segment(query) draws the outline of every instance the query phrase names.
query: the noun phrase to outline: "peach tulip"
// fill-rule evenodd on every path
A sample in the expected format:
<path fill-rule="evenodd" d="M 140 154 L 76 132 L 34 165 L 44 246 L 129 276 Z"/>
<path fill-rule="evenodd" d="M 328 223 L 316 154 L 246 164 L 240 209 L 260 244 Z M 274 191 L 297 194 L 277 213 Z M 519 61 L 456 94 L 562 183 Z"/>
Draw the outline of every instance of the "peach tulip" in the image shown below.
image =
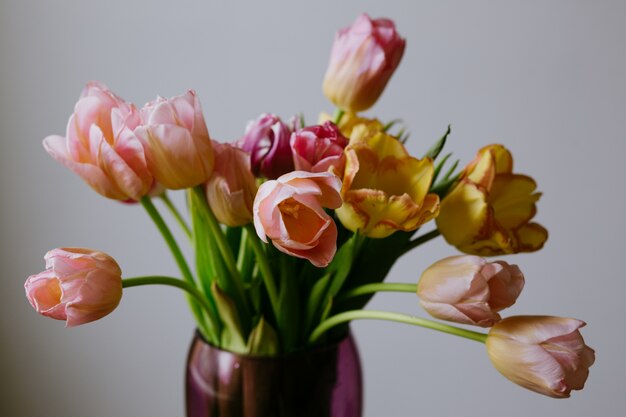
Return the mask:
<path fill-rule="evenodd" d="M 324 93 L 329 100 L 338 107 L 344 110 L 354 112 L 366 110 L 374 104 L 382 93 L 387 83 L 399 64 L 405 50 L 405 40 L 401 38 L 397 32 L 393 21 L 386 19 L 372 19 L 366 14 L 361 14 L 352 25 L 337 32 L 333 45 L 329 65 L 324 79 L 323 88 Z"/>
<path fill-rule="evenodd" d="M 267 181 L 260 186 L 255 199 L 253 208 L 254 224 L 257 233 L 264 242 L 269 238 L 277 249 L 290 255 L 308 260 L 317 267 L 325 267 L 332 261 L 337 248 L 337 228 L 332 218 L 325 212 L 324 208 L 335 209 L 341 206 L 342 202 L 340 194 L 341 182 L 338 177 L 330 173 L 312 173 L 301 171 L 293 171 L 274 180 Z"/>
<path fill-rule="evenodd" d="M 147 103 L 141 110 L 141 124 L 135 131 L 145 150 L 148 166 L 150 171 L 159 183 L 168 189 L 183 189 L 192 187 L 206 182 L 212 173 L 214 162 L 214 157 L 212 145 L 203 115 L 200 103 L 194 91 L 190 90 L 185 94 L 167 99 L 159 97 L 154 101 Z"/>
<path fill-rule="evenodd" d="M 489 327 L 501 319 L 498 312 L 514 304 L 524 286 L 524 276 L 516 265 L 510 265 L 503 261 L 487 262 L 484 258 L 468 255 L 463 255 L 445 258 L 433 264 L 423 272 L 418 285 L 417 293 L 420 298 L 420 303 L 425 310 L 434 317 L 454 322 Z"/>
<path fill-rule="evenodd" d="M 206 191 L 208 202 L 217 219 L 222 223 L 232 227 L 245 225 L 252 221 L 252 208 L 257 189 L 256 181 L 250 169 L 250 157 L 246 152 L 232 145 L 213 142 L 215 154 L 215 167 L 212 175 L 206 186 Z"/>
<path fill-rule="evenodd" d="M 101 83 L 89 82 L 83 91 L 69 120 L 65 137 L 54 135 L 46 137 L 43 142 L 44 148 L 55 159 L 77 174 L 96 191 L 106 197 L 119 200 L 138 200 L 149 192 L 153 184 L 153 178 L 148 169 L 143 148 L 133 132 L 140 122 L 139 115 L 134 105 L 125 101 L 117 96 Z"/>
<path fill-rule="evenodd" d="M 54 319 L 66 321 L 66 327 L 73 327 L 100 319 L 113 311 L 119 303 L 122 295 L 121 269 L 114 259 L 105 253 L 93 250 L 80 248 L 58 248 L 50 251 L 45 255 L 46 271 L 30 276 L 25 283 L 26 296 L 33 307 L 38 313 Z"/>
<path fill-rule="evenodd" d="M 328 121 L 320 125 L 312 126 L 300 129 L 293 133 L 290 141 L 294 159 L 295 169 L 310 172 L 322 172 L 329 171 L 341 175 L 343 172 L 345 161 L 344 149 L 347 144 L 347 140 L 340 132 L 337 126 L 331 122 Z"/>
<path fill-rule="evenodd" d="M 589 367 L 595 362 L 595 352 L 585 344 L 579 330 L 586 323 L 575 319 L 545 316 L 516 316 L 504 319 L 495 325 L 490 331 L 486 342 L 487 352 L 495 368 L 504 376 L 513 382 L 533 391 L 555 398 L 568 398 L 572 390 L 582 390 L 589 373 Z"/>

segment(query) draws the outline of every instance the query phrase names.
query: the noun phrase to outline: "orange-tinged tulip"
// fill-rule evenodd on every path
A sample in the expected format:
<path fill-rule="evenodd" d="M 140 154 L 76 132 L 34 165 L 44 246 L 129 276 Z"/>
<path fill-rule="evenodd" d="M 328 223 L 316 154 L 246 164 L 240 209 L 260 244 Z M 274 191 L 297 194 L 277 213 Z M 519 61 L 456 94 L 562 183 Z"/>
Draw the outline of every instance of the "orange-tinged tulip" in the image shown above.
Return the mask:
<path fill-rule="evenodd" d="M 169 189 L 186 189 L 203 183 L 208 180 L 213 170 L 214 156 L 211 142 L 204 118 L 199 100 L 194 92 L 190 90 L 185 94 L 167 99 L 160 97 L 144 106 L 140 112 L 142 125 L 135 129 L 135 133 L 143 145 L 149 170 L 160 184 Z"/>
<path fill-rule="evenodd" d="M 54 319 L 66 321 L 66 327 L 72 327 L 100 319 L 114 310 L 120 302 L 122 291 L 121 269 L 114 259 L 102 252 L 83 248 L 58 248 L 50 251 L 45 255 L 46 265 L 46 271 L 30 276 L 25 283 L 26 296 L 33 307 L 40 314 Z"/>
<path fill-rule="evenodd" d="M 358 230 L 364 235 L 374 238 L 384 238 L 399 230 L 406 231 L 414 230 L 437 215 L 439 208 L 439 196 L 429 193 L 434 171 L 433 163 L 430 158 L 418 159 L 410 156 L 403 145 L 395 138 L 380 131 L 376 131 L 367 125 L 358 125 L 353 130 L 349 145 L 346 149 L 346 164 L 343 179 L 342 195 L 344 203 L 336 212 L 343 225 L 348 229 L 354 231 Z"/>
<path fill-rule="evenodd" d="M 252 210 L 254 198 L 257 191 L 256 181 L 251 171 L 249 154 L 235 146 L 229 144 L 213 142 L 213 146 L 215 153 L 215 165 L 213 173 L 206 187 L 206 191 L 208 202 L 217 219 L 222 223 L 232 227 L 245 225 L 252 221 Z"/>
<path fill-rule="evenodd" d="M 483 258 L 471 255 L 463 255 L 449 257 L 436 262 L 424 271 L 418 284 L 417 293 L 420 298 L 420 304 L 428 313 L 437 318 L 459 323 L 490 327 L 501 319 L 498 312 L 514 304 L 522 290 L 524 285 L 524 276 L 518 267 L 502 261 L 488 262 Z"/>
<path fill-rule="evenodd" d="M 326 267 L 332 260 L 337 250 L 337 226 L 324 209 L 335 209 L 341 205 L 341 180 L 331 172 L 311 173 L 303 171 L 295 171 L 284 175 L 275 180 L 267 181 L 260 186 L 254 201 L 253 211 L 255 228 L 258 235 L 265 243 L 269 238 L 277 249 L 290 255 L 308 260 L 317 267 Z"/>
<path fill-rule="evenodd" d="M 495 325 L 490 331 L 486 341 L 487 352 L 495 368 L 504 376 L 513 382 L 533 391 L 555 398 L 568 398 L 572 390 L 582 390 L 589 373 L 589 368 L 595 361 L 595 351 L 586 345 L 579 331 L 586 323 L 575 319 L 545 316 L 517 316 L 504 319 Z"/>
<path fill-rule="evenodd" d="M 474 160 L 466 167 L 460 180 L 450 191 L 441 203 L 441 210 L 437 220 L 437 226 L 447 242 L 466 253 L 487 256 L 540 250 L 548 237 L 548 231 L 537 223 L 530 222 L 536 213 L 536 203 L 541 194 L 535 192 L 536 184 L 533 179 L 525 175 L 513 174 L 513 160 L 509 151 L 503 145 L 490 145 L 481 149 Z"/>
<path fill-rule="evenodd" d="M 355 127 L 359 125 L 365 125 L 370 132 L 382 132 L 385 126 L 377 119 L 369 119 L 358 116 L 354 113 L 346 112 L 340 119 L 337 125 L 340 131 L 346 138 L 350 138 Z M 319 122 L 321 124 L 327 121 L 334 121 L 334 117 L 327 113 L 320 113 Z"/>

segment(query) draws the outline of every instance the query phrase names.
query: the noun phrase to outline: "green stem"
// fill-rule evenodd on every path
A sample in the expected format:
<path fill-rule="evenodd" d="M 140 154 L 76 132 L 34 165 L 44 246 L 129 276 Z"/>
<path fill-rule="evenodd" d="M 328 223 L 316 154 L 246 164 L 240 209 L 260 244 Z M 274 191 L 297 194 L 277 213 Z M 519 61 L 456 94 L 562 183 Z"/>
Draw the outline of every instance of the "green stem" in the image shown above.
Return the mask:
<path fill-rule="evenodd" d="M 384 282 L 380 283 L 372 283 L 363 285 L 353 288 L 338 296 L 337 302 L 341 302 L 351 298 L 374 293 L 379 292 L 401 292 L 416 293 L 417 289 L 417 284 L 397 283 L 389 283 Z"/>
<path fill-rule="evenodd" d="M 193 193 L 195 193 L 198 201 L 200 202 L 201 208 L 206 217 L 207 222 L 211 231 L 230 276 L 231 282 L 233 283 L 236 294 L 231 294 L 242 310 L 241 313 L 244 317 L 250 317 L 250 310 L 245 295 L 241 279 L 234 256 L 224 233 L 217 219 L 208 205 L 204 191 L 201 186 L 193 187 Z"/>
<path fill-rule="evenodd" d="M 126 278 L 122 280 L 122 284 L 123 288 L 129 288 L 137 286 L 150 285 L 165 285 L 179 288 L 185 291 L 195 299 L 203 308 L 209 316 L 212 312 L 212 307 L 208 302 L 208 301 L 197 288 L 184 281 L 177 278 L 162 276 L 144 276 L 140 277 Z"/>
<path fill-rule="evenodd" d="M 274 278 L 267 258 L 265 254 L 259 238 L 253 226 L 250 224 L 245 226 L 249 237 L 249 241 L 251 244 L 257 260 L 257 264 L 264 280 L 265 286 L 269 296 L 271 305 L 276 318 L 278 318 L 278 294 Z"/>
<path fill-rule="evenodd" d="M 309 344 L 315 344 L 323 334 L 333 327 L 349 321 L 361 319 L 368 319 L 390 321 L 397 322 L 419 326 L 451 334 L 480 342 L 485 343 L 487 335 L 482 333 L 472 331 L 444 324 L 434 321 L 398 313 L 384 311 L 370 310 L 352 310 L 331 317 L 321 323 L 314 329 L 309 338 Z"/>
<path fill-rule="evenodd" d="M 163 201 L 165 205 L 189 239 L 193 237 L 190 229 L 186 222 L 176 207 L 172 202 L 165 191 L 160 197 Z"/>
<path fill-rule="evenodd" d="M 197 287 L 191 271 L 174 237 L 150 198 L 151 197 L 145 196 L 139 200 L 155 224 L 162 235 L 174 258 L 180 270 L 185 281 L 191 286 Z M 197 303 L 192 299 L 188 297 L 188 301 L 192 311 L 200 327 L 206 330 L 206 322 L 205 317 L 201 312 Z M 210 316 L 213 322 L 215 318 Z"/>
<path fill-rule="evenodd" d="M 345 113 L 345 111 L 341 109 L 337 108 L 335 111 L 333 118 L 333 123 L 337 126 L 340 122 L 342 118 Z"/>
<path fill-rule="evenodd" d="M 436 229 L 432 231 L 418 237 L 409 241 L 400 255 L 401 256 L 405 254 L 418 246 L 431 240 L 441 235 L 440 230 Z"/>

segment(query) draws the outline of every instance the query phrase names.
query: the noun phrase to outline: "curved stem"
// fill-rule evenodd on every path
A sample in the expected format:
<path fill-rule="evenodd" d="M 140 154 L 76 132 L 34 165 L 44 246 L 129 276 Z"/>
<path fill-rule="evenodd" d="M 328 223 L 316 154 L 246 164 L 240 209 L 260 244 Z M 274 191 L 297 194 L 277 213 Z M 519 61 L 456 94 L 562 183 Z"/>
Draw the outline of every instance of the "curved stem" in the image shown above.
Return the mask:
<path fill-rule="evenodd" d="M 150 198 L 151 197 L 145 196 L 139 200 L 155 224 L 162 235 L 172 254 L 180 270 L 185 281 L 191 286 L 197 287 L 191 271 L 174 237 Z M 191 309 L 200 327 L 206 330 L 206 324 L 205 317 L 199 309 L 198 305 L 193 299 L 188 298 Z M 216 318 L 209 316 L 213 322 Z"/>
<path fill-rule="evenodd" d="M 432 329 L 477 341 L 484 343 L 488 335 L 464 329 L 430 320 L 403 314 L 383 311 L 371 310 L 354 310 L 338 314 L 329 318 L 321 323 L 314 329 L 309 338 L 309 344 L 314 344 L 326 332 L 333 327 L 349 321 L 361 319 L 369 319 L 390 321 L 404 323 Z"/>
<path fill-rule="evenodd" d="M 432 231 L 413 239 L 408 242 L 400 256 L 410 251 L 416 247 L 433 239 L 441 235 L 440 230 L 436 229 Z"/>
<path fill-rule="evenodd" d="M 342 294 L 337 298 L 337 302 L 341 302 L 351 298 L 378 292 L 399 292 L 416 293 L 417 289 L 417 284 L 399 283 L 389 283 L 384 282 L 380 283 L 374 283 L 362 285 L 351 289 Z"/>
<path fill-rule="evenodd" d="M 192 238 L 192 234 L 190 229 L 186 222 L 176 207 L 170 199 L 165 191 L 160 197 L 181 228 L 190 240 Z"/>
<path fill-rule="evenodd" d="M 202 306 L 206 313 L 210 315 L 212 311 L 212 308 L 208 301 L 196 287 L 180 279 L 166 276 L 143 276 L 141 277 L 126 278 L 122 280 L 122 284 L 123 288 L 129 288 L 137 286 L 150 285 L 165 285 L 179 288 L 185 291 L 190 295 L 194 297 L 197 302 Z"/>
<path fill-rule="evenodd" d="M 253 226 L 249 223 L 246 227 L 251 245 L 257 260 L 257 264 L 264 280 L 265 286 L 268 293 L 273 310 L 276 318 L 278 318 L 278 294 L 274 278 L 267 258 L 265 254 L 259 238 Z"/>

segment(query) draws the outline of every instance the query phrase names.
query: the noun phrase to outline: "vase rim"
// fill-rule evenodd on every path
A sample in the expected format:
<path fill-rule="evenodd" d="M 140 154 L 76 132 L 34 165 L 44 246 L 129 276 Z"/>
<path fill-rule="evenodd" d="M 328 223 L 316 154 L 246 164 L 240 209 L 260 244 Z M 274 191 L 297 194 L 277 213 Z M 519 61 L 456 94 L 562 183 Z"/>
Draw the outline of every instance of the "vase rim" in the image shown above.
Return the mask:
<path fill-rule="evenodd" d="M 307 355 L 321 353 L 337 348 L 342 343 L 353 336 L 350 328 L 348 325 L 348 329 L 342 337 L 327 344 L 310 348 L 295 351 L 287 353 L 283 353 L 276 355 L 264 355 L 258 354 L 240 353 L 228 350 L 207 341 L 196 327 L 194 331 L 194 337 L 201 341 L 203 343 L 213 348 L 226 353 L 231 354 L 240 358 L 244 358 L 248 360 L 282 360 L 297 357 L 304 354 Z"/>

